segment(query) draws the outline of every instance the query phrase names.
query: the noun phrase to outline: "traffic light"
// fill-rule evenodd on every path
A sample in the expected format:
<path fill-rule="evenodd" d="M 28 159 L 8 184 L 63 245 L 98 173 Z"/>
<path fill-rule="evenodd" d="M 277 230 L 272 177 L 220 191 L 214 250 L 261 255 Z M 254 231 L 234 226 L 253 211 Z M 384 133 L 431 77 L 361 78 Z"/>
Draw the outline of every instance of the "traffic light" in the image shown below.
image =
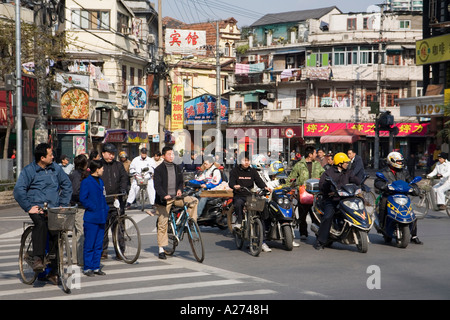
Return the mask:
<path fill-rule="evenodd" d="M 379 131 L 389 131 L 393 130 L 392 126 L 394 125 L 394 117 L 392 116 L 390 111 L 387 111 L 383 113 L 382 112 L 378 119 L 376 125 Z"/>

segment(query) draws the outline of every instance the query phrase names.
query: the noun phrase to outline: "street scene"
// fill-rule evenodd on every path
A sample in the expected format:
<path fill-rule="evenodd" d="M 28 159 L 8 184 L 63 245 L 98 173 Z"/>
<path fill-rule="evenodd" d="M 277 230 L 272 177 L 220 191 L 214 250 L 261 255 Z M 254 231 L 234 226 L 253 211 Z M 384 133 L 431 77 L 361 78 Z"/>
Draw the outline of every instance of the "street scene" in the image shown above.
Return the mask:
<path fill-rule="evenodd" d="M 44 0 L 19 2 L 0 1 L 0 211 L 0 300 L 177 300 L 169 315 L 208 316 L 248 315 L 273 316 L 290 300 L 446 300 L 450 298 L 448 259 L 450 215 L 450 80 L 450 0 L 393 0 L 379 1 L 324 0 L 317 4 L 301 0 L 271 1 L 159 0 L 154 3 L 147 0 Z M 227 301 L 246 301 L 241 307 Z"/>

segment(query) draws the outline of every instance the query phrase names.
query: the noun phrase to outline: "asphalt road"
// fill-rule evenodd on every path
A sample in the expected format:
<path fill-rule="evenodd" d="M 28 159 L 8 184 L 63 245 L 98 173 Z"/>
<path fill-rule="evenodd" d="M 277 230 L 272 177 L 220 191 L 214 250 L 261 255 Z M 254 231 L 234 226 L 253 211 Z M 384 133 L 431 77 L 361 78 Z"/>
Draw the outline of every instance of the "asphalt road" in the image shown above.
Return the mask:
<path fill-rule="evenodd" d="M 383 238 L 373 230 L 369 233 L 370 243 L 368 252 L 364 254 L 357 252 L 356 247 L 337 244 L 322 251 L 316 251 L 312 245 L 315 239 L 311 234 L 307 240 L 290 252 L 284 250 L 280 242 L 269 242 L 273 252 L 263 253 L 258 257 L 251 256 L 246 249 L 237 250 L 230 233 L 216 228 L 202 227 L 206 253 L 205 261 L 201 264 L 195 261 L 186 238 L 178 248 L 174 256 L 164 260 L 158 260 L 154 218 L 135 210 L 128 212 L 139 222 L 143 246 L 140 258 L 136 264 L 130 265 L 111 259 L 104 261 L 106 276 L 89 278 L 84 276 L 80 277 L 80 289 L 74 289 L 70 295 L 64 294 L 60 288 L 38 280 L 33 286 L 21 284 L 18 274 L 17 259 L 22 223 L 30 219 L 17 207 L 0 209 L 0 300 L 45 299 L 105 299 L 109 300 L 146 299 L 153 300 L 160 299 L 181 300 L 186 299 L 200 301 L 209 299 L 238 301 L 247 300 L 259 301 L 282 300 L 394 299 L 399 300 L 424 299 L 450 299 L 450 278 L 448 249 L 450 245 L 450 218 L 443 212 L 431 212 L 426 218 L 419 221 L 419 236 L 424 245 L 410 244 L 405 250 L 384 244 Z"/>

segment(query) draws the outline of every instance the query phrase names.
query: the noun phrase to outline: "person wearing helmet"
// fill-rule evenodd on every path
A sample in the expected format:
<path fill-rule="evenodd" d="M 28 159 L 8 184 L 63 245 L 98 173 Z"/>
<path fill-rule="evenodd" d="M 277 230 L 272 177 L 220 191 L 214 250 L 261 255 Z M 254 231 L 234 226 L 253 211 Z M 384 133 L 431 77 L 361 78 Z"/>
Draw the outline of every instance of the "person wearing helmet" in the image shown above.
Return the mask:
<path fill-rule="evenodd" d="M 326 170 L 321 176 L 319 182 L 319 190 L 323 195 L 322 206 L 324 210 L 324 215 L 320 224 L 318 236 L 314 245 L 314 248 L 318 250 L 323 250 L 328 241 L 328 238 L 336 208 L 341 198 L 335 196 L 333 191 L 331 182 L 329 181 L 330 177 L 336 184 L 338 189 L 346 184 L 353 183 L 359 185 L 361 184 L 361 180 L 357 177 L 354 174 L 351 170 L 347 170 L 351 161 L 345 153 L 341 152 L 335 155 L 333 166 Z"/>
<path fill-rule="evenodd" d="M 374 182 L 375 188 L 381 192 L 382 196 L 379 203 L 379 217 L 380 223 L 382 227 L 384 226 L 387 210 L 387 196 L 383 192 L 391 182 L 401 180 L 405 181 L 409 183 L 413 180 L 409 173 L 405 168 L 405 161 L 403 155 L 400 153 L 395 151 L 390 153 L 389 153 L 386 159 L 387 165 L 381 172 L 388 180 L 388 181 L 377 177 Z M 422 244 L 422 243 L 417 236 L 417 219 L 411 232 L 411 242 L 417 244 Z M 419 190 L 417 186 L 413 186 L 415 191 L 413 195 L 419 195 Z"/>
<path fill-rule="evenodd" d="M 297 187 L 301 186 L 305 184 L 306 180 L 311 179 L 320 179 L 321 175 L 325 171 L 320 162 L 316 161 L 317 153 L 316 149 L 312 145 L 305 148 L 304 157 L 299 161 L 295 164 L 289 176 L 287 181 L 292 181 L 290 180 L 295 179 L 295 186 Z M 306 240 L 308 236 L 306 219 L 308 214 L 311 210 L 312 206 L 311 204 L 302 204 L 300 203 L 298 207 L 299 213 L 299 227 L 300 237 L 302 240 Z"/>
<path fill-rule="evenodd" d="M 126 151 L 121 151 L 119 154 L 119 159 L 120 161 L 123 165 L 127 173 L 129 173 L 129 170 L 131 162 L 128 158 Z"/>
<path fill-rule="evenodd" d="M 445 194 L 447 190 L 450 190 L 450 180 L 448 179 L 450 175 L 450 163 L 447 159 L 449 154 L 442 152 L 438 156 L 438 162 L 435 167 L 434 170 L 427 175 L 427 178 L 435 177 L 440 179 L 438 183 L 432 188 L 436 194 L 436 199 L 440 210 L 446 210 L 445 201 L 446 199 Z"/>

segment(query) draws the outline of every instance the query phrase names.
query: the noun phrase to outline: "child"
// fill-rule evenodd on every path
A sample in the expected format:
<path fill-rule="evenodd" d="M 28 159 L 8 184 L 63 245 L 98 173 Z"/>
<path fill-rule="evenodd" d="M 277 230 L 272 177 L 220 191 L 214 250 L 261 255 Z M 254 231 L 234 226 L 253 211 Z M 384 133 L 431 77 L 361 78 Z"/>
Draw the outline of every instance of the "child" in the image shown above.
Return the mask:
<path fill-rule="evenodd" d="M 88 276 L 101 275 L 106 275 L 100 268 L 100 262 L 102 251 L 103 240 L 109 207 L 106 202 L 105 195 L 106 194 L 104 184 L 101 178 L 104 169 L 102 163 L 96 159 L 90 162 L 89 168 L 91 175 L 81 182 L 79 199 L 85 209 L 84 218 L 84 232 L 85 236 L 84 249 L 84 274 Z"/>

